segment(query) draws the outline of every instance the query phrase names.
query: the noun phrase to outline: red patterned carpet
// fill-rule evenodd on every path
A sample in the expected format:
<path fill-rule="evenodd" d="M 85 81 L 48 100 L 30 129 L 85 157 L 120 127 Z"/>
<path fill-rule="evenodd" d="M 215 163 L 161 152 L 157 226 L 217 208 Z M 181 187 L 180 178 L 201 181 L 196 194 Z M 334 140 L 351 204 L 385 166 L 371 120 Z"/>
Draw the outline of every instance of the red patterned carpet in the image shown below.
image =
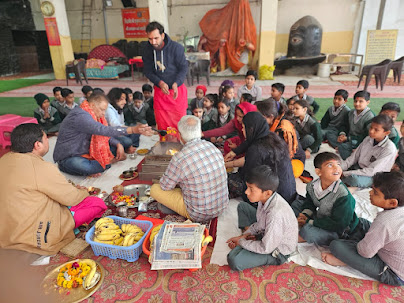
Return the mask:
<path fill-rule="evenodd" d="M 93 296 L 84 302 L 146 302 L 150 303 L 171 302 L 328 302 L 404 302 L 404 287 L 392 287 L 376 282 L 359 280 L 340 276 L 321 270 L 301 266 L 291 263 L 280 266 L 266 266 L 238 272 L 231 271 L 228 266 L 221 267 L 209 264 L 212 248 L 209 247 L 203 259 L 203 268 L 197 271 L 179 270 L 152 271 L 144 253 L 137 262 L 131 263 L 120 260 L 112 260 L 106 257 L 95 257 L 91 249 L 87 249 L 80 257 L 85 258 L 92 258 L 100 262 L 105 269 L 105 277 L 103 285 Z M 56 266 L 69 260 L 66 256 L 59 254 L 51 259 L 51 264 L 40 268 L 42 274 L 51 270 Z"/>

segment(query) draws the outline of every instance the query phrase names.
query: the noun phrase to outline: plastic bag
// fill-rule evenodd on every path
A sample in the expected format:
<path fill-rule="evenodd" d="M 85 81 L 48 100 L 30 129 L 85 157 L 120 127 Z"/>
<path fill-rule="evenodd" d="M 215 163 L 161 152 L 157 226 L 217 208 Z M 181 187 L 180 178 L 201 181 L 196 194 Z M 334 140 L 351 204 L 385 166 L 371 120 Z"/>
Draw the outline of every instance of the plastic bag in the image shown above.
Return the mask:
<path fill-rule="evenodd" d="M 262 80 L 273 80 L 274 78 L 273 73 L 275 69 L 275 65 L 270 66 L 266 65 L 261 65 L 263 66 L 259 67 L 259 79 Z"/>

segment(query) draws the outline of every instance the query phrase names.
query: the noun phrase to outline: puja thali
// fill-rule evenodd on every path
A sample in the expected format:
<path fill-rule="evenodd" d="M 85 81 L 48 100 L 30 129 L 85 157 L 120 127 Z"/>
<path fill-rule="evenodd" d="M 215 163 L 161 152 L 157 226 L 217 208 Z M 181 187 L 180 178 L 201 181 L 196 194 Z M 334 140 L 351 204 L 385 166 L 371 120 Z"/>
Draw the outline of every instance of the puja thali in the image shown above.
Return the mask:
<path fill-rule="evenodd" d="M 65 263 L 57 267 L 47 274 L 41 283 L 41 287 L 45 294 L 46 295 L 53 299 L 57 299 L 57 303 L 73 303 L 80 302 L 89 297 L 97 291 L 101 286 L 103 282 L 105 275 L 105 271 L 103 267 L 99 262 L 95 261 L 97 268 L 97 273 L 99 274 L 99 278 L 95 285 L 91 288 L 87 290 L 82 287 L 82 285 L 76 288 L 64 288 L 57 285 L 57 280 L 60 269 L 70 263 L 77 262 L 81 259 L 76 259 Z"/>
<path fill-rule="evenodd" d="M 114 192 L 110 194 L 106 200 L 110 205 L 118 207 L 121 206 L 126 206 L 129 208 L 137 208 L 139 205 L 139 203 L 147 203 L 153 200 L 150 196 L 150 185 L 146 184 L 135 184 L 131 185 L 125 186 L 122 193 Z"/>

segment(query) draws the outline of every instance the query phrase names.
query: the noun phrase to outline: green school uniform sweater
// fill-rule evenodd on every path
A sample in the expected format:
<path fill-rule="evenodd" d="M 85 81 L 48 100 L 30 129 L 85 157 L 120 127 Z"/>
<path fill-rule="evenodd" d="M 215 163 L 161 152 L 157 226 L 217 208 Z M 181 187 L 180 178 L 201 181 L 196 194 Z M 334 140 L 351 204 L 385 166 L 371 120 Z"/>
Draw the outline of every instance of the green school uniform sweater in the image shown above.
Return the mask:
<path fill-rule="evenodd" d="M 45 131 L 49 130 L 50 129 L 54 126 L 62 122 L 58 112 L 55 108 L 51 106 L 50 109 L 50 118 L 45 119 L 43 114 L 39 109 L 39 107 L 34 110 L 34 116 L 37 120 L 39 125 L 41 125 Z"/>
<path fill-rule="evenodd" d="M 390 140 L 395 144 L 397 148 L 399 148 L 399 144 L 398 146 L 400 139 L 400 137 L 397 130 L 394 126 L 394 124 L 391 131 L 391 132 L 388 137 L 389 137 Z"/>
<path fill-rule="evenodd" d="M 340 235 L 345 231 L 349 233 L 355 229 L 359 221 L 355 211 L 355 200 L 343 182 L 339 182 L 335 190 L 329 193 L 321 199 L 317 199 L 314 191 L 313 182 L 307 183 L 307 194 L 302 207 L 303 213 L 309 216 L 308 220 L 308 224 L 311 224 L 316 227 L 326 230 L 336 232 Z"/>
<path fill-rule="evenodd" d="M 302 138 L 307 135 L 312 135 L 315 140 L 315 142 L 310 146 L 309 147 L 311 151 L 316 150 L 318 149 L 322 142 L 322 133 L 321 126 L 314 118 L 310 116 L 308 120 L 303 127 L 302 127 L 300 123 L 296 122 L 295 127 L 299 134 L 300 138 Z"/>
<path fill-rule="evenodd" d="M 342 107 L 341 111 L 336 115 L 333 114 L 333 110 L 334 106 L 329 107 L 328 109 L 321 120 L 321 127 L 322 129 L 331 128 L 338 130 L 340 132 L 347 132 L 349 122 L 348 115 L 350 111 L 350 108 L 344 104 Z"/>
<path fill-rule="evenodd" d="M 353 150 L 357 148 L 363 140 L 364 138 L 368 136 L 368 129 L 369 131 L 371 121 L 375 115 L 369 108 L 364 115 L 360 117 L 359 121 L 354 122 L 354 114 L 357 110 L 353 110 L 349 112 L 348 117 L 349 122 L 348 127 L 348 133 L 344 132 L 340 132 L 339 134 L 345 134 L 351 142 Z"/>

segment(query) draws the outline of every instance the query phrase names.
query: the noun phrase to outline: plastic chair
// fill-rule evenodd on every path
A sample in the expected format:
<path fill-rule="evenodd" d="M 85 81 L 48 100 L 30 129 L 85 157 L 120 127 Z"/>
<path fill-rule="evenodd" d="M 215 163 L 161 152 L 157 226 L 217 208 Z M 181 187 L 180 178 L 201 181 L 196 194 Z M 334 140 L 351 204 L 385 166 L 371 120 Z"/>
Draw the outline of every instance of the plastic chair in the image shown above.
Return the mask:
<path fill-rule="evenodd" d="M 76 83 L 80 83 L 81 86 L 82 84 L 81 74 L 83 74 L 85 80 L 88 85 L 88 81 L 86 71 L 86 61 L 83 59 L 78 59 L 80 60 L 75 60 L 66 64 L 66 79 L 67 85 L 68 87 L 69 74 L 74 72 L 75 76 Z"/>
<path fill-rule="evenodd" d="M 187 60 L 188 64 L 188 69 L 186 77 L 187 78 L 187 82 L 188 86 L 193 86 L 193 78 L 192 74 L 194 73 L 191 71 L 195 68 L 196 62 Z"/>
<path fill-rule="evenodd" d="M 393 70 L 394 81 L 395 83 L 397 78 L 398 81 L 397 81 L 399 84 L 401 80 L 401 76 L 404 63 L 404 56 L 392 62 L 391 61 L 389 71 L 388 71 L 389 73 L 390 69 Z"/>
<path fill-rule="evenodd" d="M 208 86 L 210 86 L 210 60 L 197 60 L 190 70 L 191 74 L 192 84 L 193 86 L 193 77 L 196 76 L 197 80 L 198 85 L 199 83 L 199 77 L 202 76 L 206 76 Z"/>
<path fill-rule="evenodd" d="M 361 72 L 357 87 L 359 87 L 362 80 L 363 76 L 366 76 L 366 79 L 364 89 L 366 91 L 369 83 L 372 76 L 373 75 L 375 76 L 376 84 L 376 88 L 378 88 L 378 84 L 380 83 L 381 90 L 383 90 L 383 86 L 385 82 L 387 77 L 387 72 L 389 71 L 390 63 L 393 61 L 389 59 L 386 59 L 374 65 L 368 65 L 364 66 Z"/>

